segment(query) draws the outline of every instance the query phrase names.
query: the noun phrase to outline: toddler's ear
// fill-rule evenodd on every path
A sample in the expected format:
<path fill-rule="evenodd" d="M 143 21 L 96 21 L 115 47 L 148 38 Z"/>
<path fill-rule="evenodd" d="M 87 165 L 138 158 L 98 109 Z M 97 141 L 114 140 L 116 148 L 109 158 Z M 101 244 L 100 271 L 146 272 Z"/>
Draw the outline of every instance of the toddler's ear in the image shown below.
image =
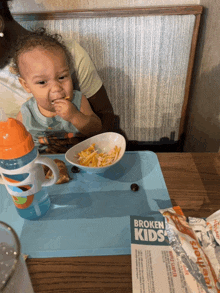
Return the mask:
<path fill-rule="evenodd" d="M 23 88 L 29 93 L 31 93 L 31 91 L 28 86 L 28 85 L 24 79 L 20 77 L 19 76 L 19 81 Z"/>

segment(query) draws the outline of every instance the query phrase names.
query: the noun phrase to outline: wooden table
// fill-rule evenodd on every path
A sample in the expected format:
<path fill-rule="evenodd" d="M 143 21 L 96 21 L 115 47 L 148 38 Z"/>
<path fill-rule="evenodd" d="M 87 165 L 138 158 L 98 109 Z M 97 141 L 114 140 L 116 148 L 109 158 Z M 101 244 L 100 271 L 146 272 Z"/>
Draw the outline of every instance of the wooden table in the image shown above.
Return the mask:
<path fill-rule="evenodd" d="M 52 293 L 56 292 L 93 293 L 99 292 L 110 293 L 132 292 L 131 269 L 131 255 L 123 256 L 108 256 L 86 257 L 62 258 L 34 259 L 28 259 L 27 262 L 33 286 L 35 292 L 42 292 Z M 203 217 L 207 217 L 220 208 L 220 153 L 157 153 L 164 177 L 173 205 L 179 205 L 183 210 L 186 216 Z"/>

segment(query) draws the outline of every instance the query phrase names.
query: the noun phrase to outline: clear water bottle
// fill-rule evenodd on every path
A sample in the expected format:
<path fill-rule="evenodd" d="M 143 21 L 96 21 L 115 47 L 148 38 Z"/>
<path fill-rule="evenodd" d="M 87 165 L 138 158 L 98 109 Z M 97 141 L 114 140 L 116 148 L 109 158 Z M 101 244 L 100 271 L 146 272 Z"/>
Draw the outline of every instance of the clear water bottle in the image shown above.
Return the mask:
<path fill-rule="evenodd" d="M 38 151 L 35 147 L 31 134 L 29 133 L 21 122 L 15 119 L 5 117 L 3 110 L 0 108 L 0 172 L 4 183 L 8 192 L 11 196 L 19 215 L 23 218 L 33 220 L 40 218 L 47 212 L 50 206 L 50 199 L 46 187 L 55 184 L 58 179 L 59 172 L 57 166 L 52 159 L 39 155 Z M 52 179 L 46 179 L 45 176 L 42 165 L 46 165 L 52 170 L 54 175 Z"/>

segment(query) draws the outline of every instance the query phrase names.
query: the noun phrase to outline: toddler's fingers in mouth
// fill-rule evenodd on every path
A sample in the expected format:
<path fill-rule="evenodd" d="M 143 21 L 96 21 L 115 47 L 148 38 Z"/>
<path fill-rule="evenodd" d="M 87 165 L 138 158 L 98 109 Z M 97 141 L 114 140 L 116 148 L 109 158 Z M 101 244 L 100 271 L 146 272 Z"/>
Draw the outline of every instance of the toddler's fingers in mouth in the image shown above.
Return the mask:
<path fill-rule="evenodd" d="M 61 98 L 53 100 L 52 100 L 51 104 L 53 104 L 57 101 L 60 101 L 64 99 L 65 100 L 70 100 L 70 97 L 68 96 Z"/>

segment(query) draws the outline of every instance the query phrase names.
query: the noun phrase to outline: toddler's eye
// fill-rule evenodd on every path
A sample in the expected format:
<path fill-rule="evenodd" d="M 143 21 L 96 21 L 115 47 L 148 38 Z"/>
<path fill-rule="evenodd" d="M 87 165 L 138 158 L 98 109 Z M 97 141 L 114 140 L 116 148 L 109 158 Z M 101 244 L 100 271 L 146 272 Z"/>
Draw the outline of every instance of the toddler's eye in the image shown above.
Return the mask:
<path fill-rule="evenodd" d="M 46 84 L 46 81 L 41 81 L 37 82 L 38 84 L 42 85 Z"/>

